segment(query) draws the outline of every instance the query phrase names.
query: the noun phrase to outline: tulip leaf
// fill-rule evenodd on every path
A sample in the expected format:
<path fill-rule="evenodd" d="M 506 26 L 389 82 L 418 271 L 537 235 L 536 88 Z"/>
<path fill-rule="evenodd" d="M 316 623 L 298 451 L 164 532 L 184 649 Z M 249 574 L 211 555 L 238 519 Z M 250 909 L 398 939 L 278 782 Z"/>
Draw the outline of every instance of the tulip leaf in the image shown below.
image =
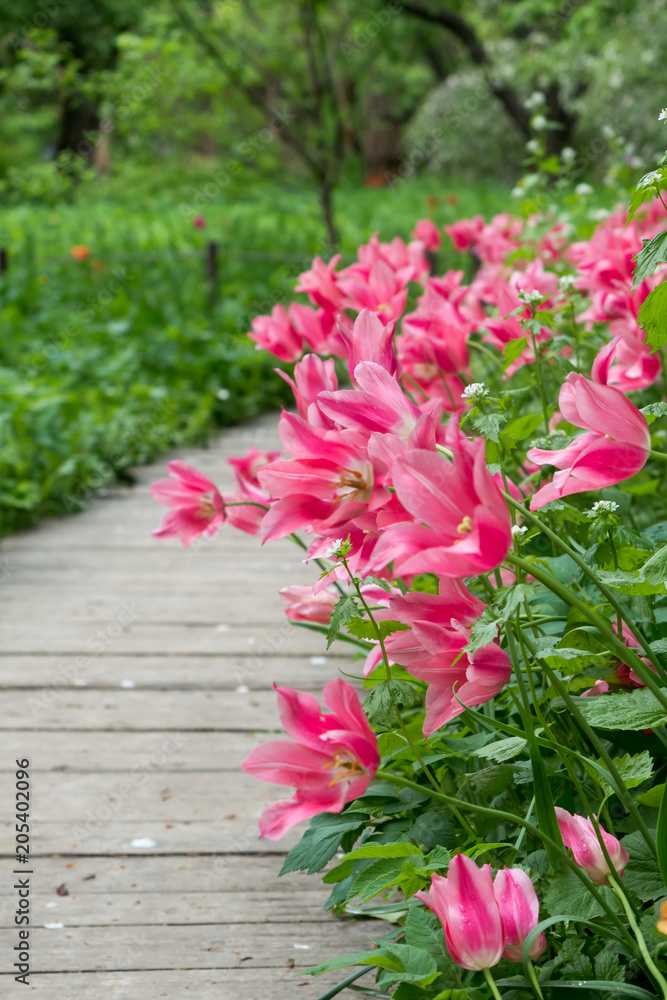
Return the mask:
<path fill-rule="evenodd" d="M 590 725 L 607 730 L 641 731 L 655 728 L 667 723 L 667 711 L 649 689 L 644 688 L 628 692 L 609 694 L 594 698 L 579 698 L 576 703 L 579 710 Z"/>
<path fill-rule="evenodd" d="M 667 341 L 667 282 L 663 282 L 651 291 L 639 310 L 638 319 L 639 324 L 646 332 L 646 343 L 655 351 L 662 347 Z"/>
<path fill-rule="evenodd" d="M 354 598 L 348 594 L 340 597 L 333 610 L 329 624 L 327 634 L 327 650 L 332 645 L 342 627 L 353 617 L 358 615 L 360 610 Z"/>
<path fill-rule="evenodd" d="M 667 886 L 667 790 L 665 790 L 660 808 L 657 828 L 656 833 L 656 840 L 658 857 L 658 861 L 664 885 Z"/>
<path fill-rule="evenodd" d="M 650 850 L 640 832 L 636 831 L 622 839 L 622 847 L 631 855 L 622 877 L 623 888 L 633 890 L 643 902 L 657 900 L 665 895 L 665 880 L 662 875 L 659 863 Z M 659 853 L 659 834 L 656 838 Z"/>
<path fill-rule="evenodd" d="M 632 286 L 633 290 L 638 287 L 644 279 L 651 275 L 660 264 L 667 262 L 667 232 L 663 231 L 657 234 L 651 240 L 645 240 L 642 249 L 635 256 L 636 264 L 634 281 Z"/>
<path fill-rule="evenodd" d="M 605 911 L 592 894 L 585 891 L 580 880 L 571 870 L 558 874 L 550 880 L 549 886 L 544 895 L 544 905 L 549 912 L 554 915 L 567 914 L 571 917 L 587 919 L 603 915 Z M 598 891 L 613 911 L 617 911 L 620 905 L 611 888 L 603 886 L 598 886 Z"/>

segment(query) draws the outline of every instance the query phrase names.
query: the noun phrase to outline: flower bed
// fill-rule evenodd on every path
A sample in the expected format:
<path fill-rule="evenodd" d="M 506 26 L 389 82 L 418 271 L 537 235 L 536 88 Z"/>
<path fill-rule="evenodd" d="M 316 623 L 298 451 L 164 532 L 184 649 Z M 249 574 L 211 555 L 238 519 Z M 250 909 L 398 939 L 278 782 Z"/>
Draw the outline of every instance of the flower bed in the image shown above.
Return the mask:
<path fill-rule="evenodd" d="M 169 510 L 157 535 L 178 535 L 186 545 L 226 522 L 265 541 L 293 536 L 320 573 L 313 586 L 284 588 L 285 613 L 294 621 L 355 646 L 364 702 L 347 680 L 333 678 L 323 690 L 324 712 L 313 695 L 278 687 L 279 714 L 290 740 L 266 743 L 249 754 L 243 769 L 257 777 L 296 790 L 262 814 L 260 835 L 275 840 L 305 818 L 311 823 L 282 870 L 324 871 L 333 912 L 379 917 L 375 949 L 330 960 L 310 972 L 357 966 L 327 998 L 374 970 L 376 982 L 363 993 L 397 1000 L 559 996 L 564 988 L 610 996 L 667 997 L 667 809 L 664 790 L 667 765 L 667 519 L 665 511 L 665 381 L 660 359 L 663 226 L 660 171 L 638 189 L 629 226 L 622 210 L 611 214 L 584 240 L 561 220 L 474 217 L 444 228 L 474 274 L 466 283 L 463 270 L 432 274 L 442 234 L 428 219 L 417 223 L 411 243 L 369 241 L 349 268 L 317 259 L 296 286 L 308 299 L 254 320 L 252 338 L 285 362 L 297 362 L 291 384 L 297 409 L 279 418 L 285 455 L 252 451 L 232 461 L 238 489 L 229 495 L 180 462 L 152 490 Z"/>

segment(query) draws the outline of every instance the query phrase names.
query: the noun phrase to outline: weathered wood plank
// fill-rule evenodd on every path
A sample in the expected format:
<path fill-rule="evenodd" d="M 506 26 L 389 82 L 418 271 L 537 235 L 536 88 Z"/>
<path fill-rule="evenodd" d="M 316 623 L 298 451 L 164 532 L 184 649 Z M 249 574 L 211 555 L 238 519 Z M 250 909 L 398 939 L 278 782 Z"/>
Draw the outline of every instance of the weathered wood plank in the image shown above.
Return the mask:
<path fill-rule="evenodd" d="M 32 995 L 61 1000 L 125 1000 L 169 1000 L 191 997 L 195 1000 L 315 1000 L 344 977 L 346 971 L 330 973 L 319 977 L 308 977 L 284 966 L 267 971 L 262 969 L 160 970 L 123 972 L 75 973 L 59 975 L 40 974 L 31 976 Z M 361 981 L 372 987 L 374 976 L 370 971 Z M 328 956 L 319 950 L 311 962 L 324 960 Z"/>
<path fill-rule="evenodd" d="M 368 927 L 364 922 L 331 920 L 326 922 L 305 923 L 179 926 L 175 925 L 123 927 L 66 927 L 50 930 L 34 927 L 32 933 L 34 972 L 158 969 L 285 969 L 290 959 L 296 967 L 308 967 L 320 958 L 361 950 L 368 945 Z M 1 930 L 0 951 L 8 955 L 16 941 L 16 931 Z"/>
<path fill-rule="evenodd" d="M 0 654 L 0 688 L 64 688 L 80 686 L 115 688 L 130 679 L 137 687 L 225 689 L 244 684 L 252 689 L 270 688 L 272 683 L 318 690 L 342 668 L 347 672 L 362 669 L 358 663 L 354 668 L 347 657 L 337 652 L 354 648 L 342 642 L 324 654 L 324 643 L 321 655 L 293 654 L 286 656 L 262 656 L 260 665 L 257 655 L 249 650 L 247 654 L 172 655 L 118 656 L 113 653 L 71 656 Z"/>

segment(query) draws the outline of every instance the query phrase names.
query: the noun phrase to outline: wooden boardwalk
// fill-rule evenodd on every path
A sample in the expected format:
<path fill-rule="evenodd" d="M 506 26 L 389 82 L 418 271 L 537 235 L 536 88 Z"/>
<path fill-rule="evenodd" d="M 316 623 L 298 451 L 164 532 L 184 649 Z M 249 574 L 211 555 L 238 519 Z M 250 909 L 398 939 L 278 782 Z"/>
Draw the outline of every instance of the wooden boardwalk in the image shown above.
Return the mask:
<path fill-rule="evenodd" d="M 23 996 L 23 985 L 13 981 L 14 947 L 17 943 L 13 807 L 16 758 L 31 758 L 32 804 L 32 983 L 34 994 L 61 1000 L 152 1000 L 187 997 L 222 1000 L 314 1000 L 345 973 L 312 979 L 298 970 L 337 954 L 366 947 L 378 924 L 336 920 L 321 911 L 326 894 L 317 876 L 276 877 L 286 849 L 299 839 L 296 831 L 279 843 L 258 840 L 257 817 L 281 791 L 243 775 L 239 765 L 249 750 L 279 728 L 273 680 L 318 693 L 343 660 L 325 654 L 317 635 L 295 627 L 284 617 L 278 587 L 315 578 L 291 542 L 275 543 L 261 550 L 259 540 L 225 527 L 213 540 L 187 550 L 177 542 L 157 542 L 150 534 L 163 515 L 148 493 L 151 481 L 165 474 L 164 462 L 137 470 L 137 486 L 96 499 L 84 513 L 5 540 L 0 547 L 1 626 L 0 637 L 0 834 L 1 996 Z M 209 450 L 184 449 L 177 454 L 229 489 L 232 477 L 224 459 L 251 446 L 278 447 L 275 416 L 270 415 L 224 434 Z"/>

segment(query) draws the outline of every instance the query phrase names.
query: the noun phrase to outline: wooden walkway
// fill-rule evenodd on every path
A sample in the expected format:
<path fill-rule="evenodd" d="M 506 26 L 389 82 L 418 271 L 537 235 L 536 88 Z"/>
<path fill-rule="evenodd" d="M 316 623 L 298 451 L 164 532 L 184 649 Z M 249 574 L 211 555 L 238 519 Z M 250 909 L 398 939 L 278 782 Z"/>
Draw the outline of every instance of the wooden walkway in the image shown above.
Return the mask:
<path fill-rule="evenodd" d="M 137 470 L 137 486 L 96 499 L 84 513 L 5 540 L 0 547 L 1 628 L 0 633 L 0 835 L 1 995 L 23 997 L 23 985 L 13 981 L 14 947 L 17 943 L 13 807 L 16 758 L 31 758 L 32 804 L 32 984 L 35 995 L 64 1000 L 182 1000 L 314 1000 L 345 973 L 312 979 L 298 970 L 340 953 L 366 947 L 378 924 L 336 920 L 321 910 L 327 894 L 316 876 L 277 876 L 285 850 L 299 839 L 296 831 L 278 844 L 257 839 L 257 816 L 281 791 L 243 775 L 239 764 L 250 749 L 279 727 L 272 681 L 318 692 L 343 660 L 324 654 L 318 636 L 294 626 L 284 617 L 278 587 L 315 578 L 291 542 L 275 543 L 261 550 L 259 540 L 225 527 L 213 540 L 187 550 L 177 542 L 159 542 L 150 536 L 163 511 L 150 498 L 149 483 L 165 474 L 164 462 Z M 251 446 L 278 447 L 274 414 L 224 434 L 209 450 L 184 449 L 177 454 L 229 489 L 232 477 L 224 459 Z"/>

